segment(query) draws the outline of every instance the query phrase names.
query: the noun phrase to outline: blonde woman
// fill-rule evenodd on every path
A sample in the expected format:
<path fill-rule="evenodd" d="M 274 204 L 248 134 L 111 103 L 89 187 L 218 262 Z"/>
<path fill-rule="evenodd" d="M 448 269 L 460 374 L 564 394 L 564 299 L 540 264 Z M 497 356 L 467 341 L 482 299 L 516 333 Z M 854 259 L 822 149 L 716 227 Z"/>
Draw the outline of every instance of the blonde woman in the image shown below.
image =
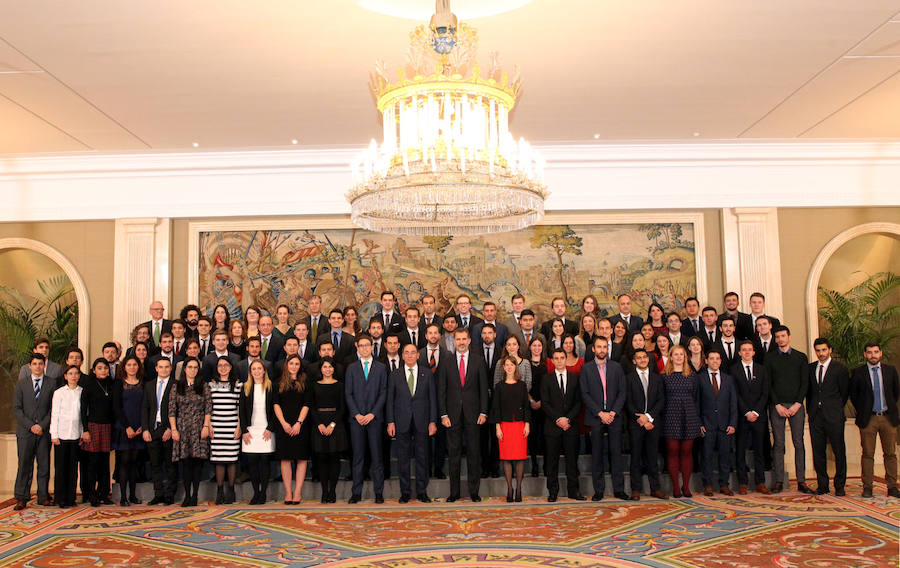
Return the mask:
<path fill-rule="evenodd" d="M 274 410 L 274 388 L 263 363 L 259 358 L 250 363 L 249 371 L 250 379 L 245 383 L 241 392 L 240 407 L 242 442 L 241 450 L 246 457 L 254 496 L 250 501 L 250 505 L 260 505 L 266 503 L 269 478 L 269 467 L 270 459 L 275 449 L 275 441 L 274 434 L 277 422 Z"/>

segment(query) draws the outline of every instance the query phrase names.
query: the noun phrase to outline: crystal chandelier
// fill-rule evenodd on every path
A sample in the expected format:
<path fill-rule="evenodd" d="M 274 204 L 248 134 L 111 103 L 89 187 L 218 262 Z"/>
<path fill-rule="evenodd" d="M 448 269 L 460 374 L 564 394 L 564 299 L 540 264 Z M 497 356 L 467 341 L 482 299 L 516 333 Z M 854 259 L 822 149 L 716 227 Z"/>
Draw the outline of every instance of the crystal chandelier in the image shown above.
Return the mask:
<path fill-rule="evenodd" d="M 375 140 L 351 164 L 354 186 L 346 196 L 351 205 L 351 218 L 356 225 L 374 231 L 422 236 L 483 234 L 514 230 L 534 224 L 543 217 L 546 192 L 544 184 L 544 161 L 524 139 L 515 140 L 508 128 L 509 115 L 515 105 L 521 83 L 517 69 L 512 79 L 500 69 L 498 55 L 492 54 L 487 74 L 474 60 L 478 41 L 476 30 L 458 21 L 449 10 L 449 0 L 436 0 L 436 12 L 428 26 L 419 26 L 411 35 L 406 68 L 400 69 L 395 83 L 388 79 L 383 62 L 378 62 L 369 82 L 383 121 L 383 142 L 379 146 Z"/>

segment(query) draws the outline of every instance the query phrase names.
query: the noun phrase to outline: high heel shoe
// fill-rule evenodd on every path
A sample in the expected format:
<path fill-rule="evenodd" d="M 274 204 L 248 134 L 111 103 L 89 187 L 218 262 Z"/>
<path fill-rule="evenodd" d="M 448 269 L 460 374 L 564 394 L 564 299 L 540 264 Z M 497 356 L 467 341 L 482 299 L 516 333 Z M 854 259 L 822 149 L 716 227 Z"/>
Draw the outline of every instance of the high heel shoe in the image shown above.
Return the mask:
<path fill-rule="evenodd" d="M 682 489 L 682 493 L 685 498 L 692 498 L 692 494 L 688 487 L 683 487 Z"/>
<path fill-rule="evenodd" d="M 508 503 L 514 502 L 514 493 L 512 488 L 510 487 L 508 490 L 506 500 Z"/>
<path fill-rule="evenodd" d="M 521 487 L 518 487 L 515 492 L 515 496 L 514 498 L 515 502 L 522 502 L 522 494 Z"/>

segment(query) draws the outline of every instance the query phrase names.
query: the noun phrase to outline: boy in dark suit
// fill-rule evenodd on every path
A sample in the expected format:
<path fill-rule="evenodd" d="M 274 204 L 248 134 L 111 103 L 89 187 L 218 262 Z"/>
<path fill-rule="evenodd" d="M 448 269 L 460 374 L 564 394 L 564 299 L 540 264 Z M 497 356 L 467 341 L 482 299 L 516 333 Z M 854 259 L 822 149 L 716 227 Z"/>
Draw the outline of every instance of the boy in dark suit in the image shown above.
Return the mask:
<path fill-rule="evenodd" d="M 368 449 L 371 456 L 372 478 L 376 503 L 383 503 L 384 470 L 382 458 L 382 432 L 385 422 L 384 410 L 387 393 L 387 372 L 384 364 L 372 358 L 372 343 L 370 337 L 361 334 L 356 343 L 359 359 L 350 364 L 346 371 L 345 390 L 350 426 L 352 453 L 352 470 L 353 484 L 349 504 L 358 503 L 361 499 L 366 451 Z"/>
<path fill-rule="evenodd" d="M 702 474 L 704 485 L 704 495 L 713 496 L 713 464 L 718 462 L 718 479 L 720 492 L 725 495 L 734 495 L 729 486 L 729 480 L 731 469 L 731 450 L 737 423 L 737 395 L 733 378 L 720 370 L 723 358 L 721 351 L 714 350 L 707 354 L 707 368 L 699 373 L 701 433 L 703 437 L 703 461 Z"/>

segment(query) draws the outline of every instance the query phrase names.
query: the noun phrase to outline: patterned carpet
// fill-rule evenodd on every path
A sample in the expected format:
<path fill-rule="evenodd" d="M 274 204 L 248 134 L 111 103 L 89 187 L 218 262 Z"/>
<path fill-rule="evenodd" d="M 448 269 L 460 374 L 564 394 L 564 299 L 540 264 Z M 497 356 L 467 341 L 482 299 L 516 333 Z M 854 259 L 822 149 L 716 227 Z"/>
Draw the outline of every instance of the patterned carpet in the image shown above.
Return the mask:
<path fill-rule="evenodd" d="M 900 500 L 886 497 L 884 487 L 876 485 L 876 498 L 861 500 L 859 480 L 851 480 L 847 488 L 849 497 L 809 496 L 792 491 L 772 496 L 712 497 L 662 501 L 648 498 L 634 503 L 608 499 L 598 504 L 563 500 L 552 505 L 535 497 L 514 505 L 493 497 L 479 504 L 417 504 L 308 505 L 229 508 L 212 506 L 192 508 L 143 506 L 61 509 L 30 506 L 20 513 L 7 506 L 0 510 L 0 566 L 55 567 L 260 567 L 309 566 L 391 568 L 459 566 L 472 568 L 654 566 L 742 568 L 756 566 L 801 567 L 897 567 L 900 562 Z"/>

